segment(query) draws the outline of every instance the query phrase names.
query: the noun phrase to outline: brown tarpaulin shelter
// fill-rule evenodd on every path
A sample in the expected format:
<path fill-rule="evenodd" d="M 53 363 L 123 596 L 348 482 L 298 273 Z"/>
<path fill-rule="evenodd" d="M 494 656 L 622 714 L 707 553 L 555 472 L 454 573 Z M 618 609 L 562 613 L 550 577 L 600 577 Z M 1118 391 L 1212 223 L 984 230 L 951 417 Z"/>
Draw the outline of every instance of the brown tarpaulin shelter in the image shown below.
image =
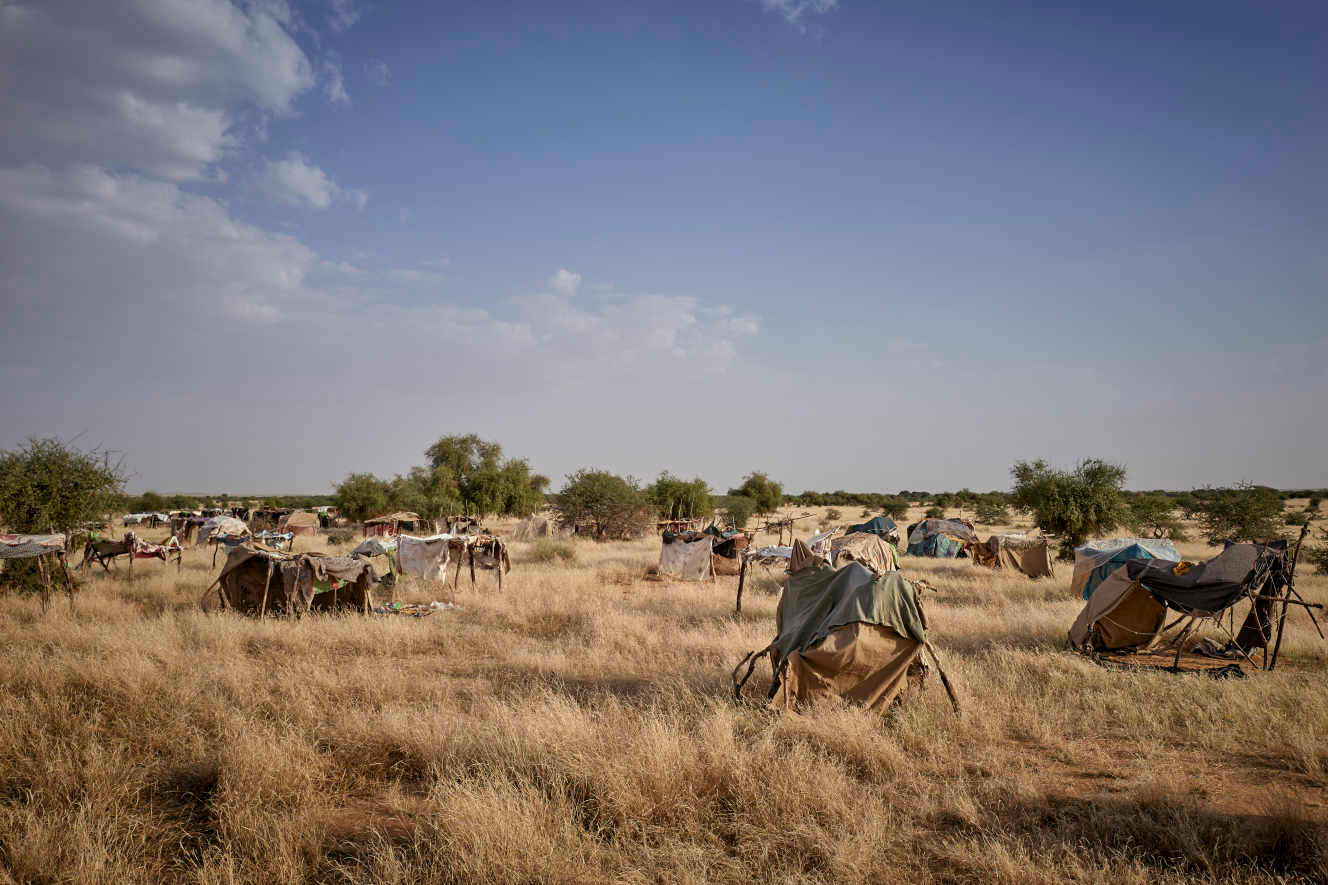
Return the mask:
<path fill-rule="evenodd" d="M 1047 539 L 1043 537 L 1031 537 L 1014 534 L 993 535 L 984 542 L 973 546 L 973 559 L 976 564 L 995 569 L 1010 568 L 1031 578 L 1054 577 L 1054 568 Z"/>
<path fill-rule="evenodd" d="M 278 523 L 277 532 L 288 532 L 297 536 L 314 534 L 319 525 L 318 515 L 308 511 L 296 511 L 281 518 Z"/>
<path fill-rule="evenodd" d="M 776 616 L 776 637 L 766 649 L 747 655 L 734 671 L 735 693 L 739 695 L 757 660 L 768 653 L 775 674 L 768 695 L 769 706 L 777 710 L 806 704 L 824 697 L 838 697 L 883 712 L 910 682 L 921 686 L 927 667 L 919 660 L 924 648 L 931 654 L 956 711 L 958 702 L 926 635 L 926 620 L 917 599 L 917 589 L 897 571 L 880 574 L 855 561 L 837 570 L 816 560 L 789 574 Z M 739 681 L 736 672 L 748 663 L 747 674 Z"/>
<path fill-rule="evenodd" d="M 837 567 L 842 567 L 849 562 L 859 562 L 879 573 L 899 570 L 897 549 L 875 533 L 859 532 L 835 538 L 830 543 L 832 562 Z"/>
<path fill-rule="evenodd" d="M 221 604 L 244 614 L 255 615 L 276 611 L 291 613 L 310 611 L 356 610 L 366 613 L 373 607 L 372 589 L 378 578 L 373 566 L 365 561 L 347 556 L 331 556 L 310 553 L 292 554 L 258 548 L 244 543 L 231 550 L 216 583 Z"/>

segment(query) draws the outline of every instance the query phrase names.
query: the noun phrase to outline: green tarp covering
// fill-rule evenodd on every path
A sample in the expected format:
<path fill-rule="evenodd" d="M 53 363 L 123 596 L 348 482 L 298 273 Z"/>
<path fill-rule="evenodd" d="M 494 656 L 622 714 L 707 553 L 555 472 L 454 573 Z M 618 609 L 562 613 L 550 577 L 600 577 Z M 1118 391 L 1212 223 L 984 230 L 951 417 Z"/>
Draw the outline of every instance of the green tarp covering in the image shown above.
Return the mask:
<path fill-rule="evenodd" d="M 777 636 L 771 645 L 781 658 L 816 645 L 837 627 L 855 623 L 864 623 L 889 627 L 901 636 L 921 642 L 926 642 L 926 621 L 918 605 L 915 587 L 898 572 L 889 572 L 880 576 L 858 563 L 854 562 L 838 570 L 826 566 L 805 568 L 789 575 L 777 614 Z"/>
<path fill-rule="evenodd" d="M 893 534 L 897 535 L 898 530 L 895 522 L 888 517 L 878 516 L 861 524 L 851 525 L 847 528 L 845 534 L 861 533 L 871 533 L 886 538 Z"/>

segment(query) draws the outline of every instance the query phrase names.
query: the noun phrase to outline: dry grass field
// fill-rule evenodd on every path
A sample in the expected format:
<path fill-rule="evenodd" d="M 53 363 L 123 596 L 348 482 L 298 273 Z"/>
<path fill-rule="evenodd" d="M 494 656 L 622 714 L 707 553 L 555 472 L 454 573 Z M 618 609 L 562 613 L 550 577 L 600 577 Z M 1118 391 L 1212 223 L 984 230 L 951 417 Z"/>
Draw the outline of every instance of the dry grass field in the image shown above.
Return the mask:
<path fill-rule="evenodd" d="M 514 569 L 501 594 L 486 573 L 475 591 L 403 581 L 399 600 L 455 600 L 461 607 L 424 618 L 349 616 L 257 621 L 199 608 L 199 595 L 213 577 L 210 549 L 186 551 L 183 573 L 155 561 L 135 564 L 135 578 L 84 576 L 73 616 L 61 600 L 44 618 L 33 598 L 0 599 L 0 882 L 659 882 L 1328 882 L 1328 651 L 1302 613 L 1293 611 L 1278 670 L 1237 679 L 1108 670 L 1066 650 L 1065 633 L 1082 604 L 1069 593 L 1070 567 L 1038 583 L 956 561 L 904 558 L 903 571 L 937 587 L 923 602 L 964 709 L 955 717 L 934 677 L 919 700 L 880 716 L 833 705 L 781 716 L 732 701 L 728 674 L 741 656 L 772 639 L 779 575 L 755 575 L 734 618 L 735 577 L 697 585 L 642 580 L 658 553 L 657 539 L 612 544 L 574 543 L 575 561 L 539 561 L 533 544 L 514 544 Z M 1302 567 L 1299 587 L 1311 601 L 1328 602 L 1328 580 Z M 1216 552 L 1191 542 L 1181 552 L 1198 559 Z"/>

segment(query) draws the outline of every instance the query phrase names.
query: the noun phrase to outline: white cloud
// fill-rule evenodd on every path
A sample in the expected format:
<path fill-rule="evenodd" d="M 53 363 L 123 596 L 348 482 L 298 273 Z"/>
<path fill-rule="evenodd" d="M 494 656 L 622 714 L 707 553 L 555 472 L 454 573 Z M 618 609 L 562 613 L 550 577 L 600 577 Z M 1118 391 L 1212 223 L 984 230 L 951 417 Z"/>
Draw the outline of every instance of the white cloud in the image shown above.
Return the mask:
<path fill-rule="evenodd" d="M 311 164 L 298 153 L 292 153 L 284 160 L 268 161 L 258 180 L 259 187 L 270 199 L 279 204 L 291 207 L 327 209 L 338 191 L 338 185 L 319 167 Z"/>
<path fill-rule="evenodd" d="M 549 281 L 550 287 L 556 291 L 566 294 L 574 294 L 580 285 L 582 280 L 581 274 L 561 268 L 552 275 Z"/>
<path fill-rule="evenodd" d="M 351 99 L 346 89 L 343 74 L 339 64 L 332 60 L 328 60 L 323 63 L 322 69 L 324 86 L 324 90 L 329 102 L 350 105 Z"/>
<path fill-rule="evenodd" d="M 838 0 L 761 0 L 762 6 L 766 10 L 780 15 L 788 22 L 802 30 L 806 30 L 802 18 L 808 13 L 819 15 L 824 14 L 838 7 Z"/>
<path fill-rule="evenodd" d="M 391 77 L 391 73 L 390 69 L 386 63 L 380 60 L 365 64 L 365 73 L 370 82 L 377 86 L 384 87 L 390 83 Z"/>
<path fill-rule="evenodd" d="M 0 7 L 0 81 L 12 85 L 0 91 L 0 117 L 6 121 L 6 137 L 0 147 L 0 165 L 91 163 L 129 168 L 171 180 L 201 179 L 230 147 L 237 110 L 251 108 L 262 114 L 289 114 L 296 98 L 314 85 L 312 65 L 288 32 L 289 10 L 281 3 L 252 4 L 242 8 L 224 0 L 145 0 L 89 3 L 78 0 L 47 0 L 41 3 L 9 3 Z"/>
<path fill-rule="evenodd" d="M 329 5 L 328 23 L 334 32 L 342 32 L 353 26 L 363 14 L 363 10 L 356 8 L 352 0 L 330 0 Z"/>
<path fill-rule="evenodd" d="M 40 297 L 76 310 L 88 292 L 97 292 L 97 303 L 122 305 L 126 311 L 151 313 L 167 304 L 226 313 L 242 319 L 273 323 L 289 309 L 307 303 L 318 293 L 306 290 L 306 278 L 317 260 L 314 252 L 291 237 L 271 233 L 236 220 L 220 202 L 182 190 L 173 183 L 154 181 L 135 175 L 117 175 L 96 167 L 78 166 L 62 172 L 33 166 L 0 171 L 0 215 L 10 236 L 2 262 L 10 272 L 1 282 L 7 297 L 16 277 L 42 281 Z"/>
<path fill-rule="evenodd" d="M 294 208 L 326 209 L 331 206 L 334 200 L 344 201 L 360 212 L 368 203 L 368 194 L 361 190 L 342 188 L 322 169 L 297 152 L 292 152 L 283 160 L 268 160 L 257 178 L 257 186 L 273 203 Z"/>

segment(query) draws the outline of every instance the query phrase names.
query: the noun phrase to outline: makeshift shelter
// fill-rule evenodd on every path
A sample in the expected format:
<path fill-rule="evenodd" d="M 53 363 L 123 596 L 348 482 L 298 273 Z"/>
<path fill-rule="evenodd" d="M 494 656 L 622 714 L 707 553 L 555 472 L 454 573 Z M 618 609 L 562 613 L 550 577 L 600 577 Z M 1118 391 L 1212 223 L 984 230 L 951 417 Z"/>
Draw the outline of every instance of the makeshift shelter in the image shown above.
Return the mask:
<path fill-rule="evenodd" d="M 571 535 L 571 529 L 561 528 L 555 520 L 543 515 L 535 514 L 517 523 L 510 536 L 511 540 L 524 541 L 547 537 L 565 537 Z"/>
<path fill-rule="evenodd" d="M 396 556 L 399 548 L 397 537 L 389 535 L 366 538 L 356 547 L 352 550 L 350 555 L 366 557 L 385 556 L 388 562 L 389 572 L 401 573 L 401 568 Z"/>
<path fill-rule="evenodd" d="M 845 534 L 868 533 L 877 535 L 889 542 L 897 544 L 899 540 L 898 528 L 894 520 L 886 516 L 878 516 L 861 524 L 851 525 L 845 530 Z"/>
<path fill-rule="evenodd" d="M 264 530 L 252 536 L 253 540 L 264 546 L 277 550 L 289 550 L 293 549 L 294 533 L 290 532 L 281 533 Z"/>
<path fill-rule="evenodd" d="M 660 575 L 684 581 L 701 581 L 714 577 L 714 571 L 712 559 L 714 536 L 696 531 L 677 534 L 666 531 L 661 537 L 662 542 L 658 570 Z"/>
<path fill-rule="evenodd" d="M 861 563 L 879 574 L 899 570 L 897 549 L 879 534 L 864 532 L 857 532 L 832 539 L 830 546 L 830 563 L 837 568 L 841 568 L 851 561 Z"/>
<path fill-rule="evenodd" d="M 502 590 L 504 573 L 510 573 L 511 569 L 510 555 L 506 543 L 500 537 L 489 535 L 453 537 L 449 543 L 449 554 L 455 558 L 457 563 L 453 586 L 459 589 L 459 578 L 463 561 L 468 563 L 472 590 L 476 585 L 476 568 L 495 572 L 498 589 Z"/>
<path fill-rule="evenodd" d="M 297 613 L 315 611 L 356 610 L 367 614 L 373 606 L 372 589 L 379 579 L 372 565 L 359 558 L 308 553 L 294 554 L 262 549 L 249 544 L 243 544 L 231 550 L 216 582 L 221 606 L 244 614 L 261 616 L 269 612 Z"/>
<path fill-rule="evenodd" d="M 364 524 L 364 536 L 369 537 L 388 534 L 397 535 L 404 531 L 408 532 L 418 530 L 422 522 L 418 514 L 406 511 L 400 511 L 366 520 Z"/>
<path fill-rule="evenodd" d="M 929 518 L 909 527 L 907 555 L 946 558 L 961 558 L 967 556 L 972 547 L 977 544 L 977 537 L 972 525 L 960 520 Z"/>
<path fill-rule="evenodd" d="M 1127 560 L 1096 586 L 1068 633 L 1071 647 L 1087 651 L 1154 650 L 1164 646 L 1175 646 L 1177 665 L 1187 639 L 1201 621 L 1210 621 L 1229 636 L 1230 646 L 1248 659 L 1248 650 L 1267 646 L 1273 638 L 1272 608 L 1276 601 L 1283 601 L 1283 618 L 1294 591 L 1294 565 L 1289 563 L 1285 541 L 1272 544 L 1233 544 L 1216 557 L 1201 564 L 1155 558 Z M 1234 635 L 1234 605 L 1247 598 L 1252 604 L 1238 636 Z M 1181 615 L 1170 625 L 1164 625 L 1168 610 Z M 1180 624 L 1182 628 L 1167 641 L 1163 634 Z M 1223 615 L 1230 612 L 1232 629 L 1223 624 Z M 1309 610 L 1316 607 L 1300 600 Z M 1280 645 L 1280 623 L 1276 639 Z"/>
<path fill-rule="evenodd" d="M 1023 534 L 1007 533 L 991 535 L 986 542 L 976 545 L 973 549 L 973 559 L 975 564 L 994 569 L 1013 569 L 1031 578 L 1054 577 L 1054 568 L 1047 539 L 1039 536 L 1031 537 Z"/>
<path fill-rule="evenodd" d="M 838 571 L 824 564 L 810 564 L 789 574 L 776 612 L 776 636 L 766 649 L 748 654 L 732 673 L 735 695 L 739 697 L 759 658 L 769 655 L 773 676 L 766 700 L 772 709 L 786 709 L 829 697 L 838 697 L 880 712 L 888 708 L 911 681 L 920 688 L 927 670 L 919 657 L 926 648 L 940 671 L 940 663 L 927 638 L 927 625 L 914 585 L 896 571 L 881 575 L 854 561 Z M 940 672 L 956 710 L 958 706 L 946 675 Z M 748 669 L 740 681 L 737 672 L 746 664 Z"/>
<path fill-rule="evenodd" d="M 449 562 L 449 542 L 455 538 L 450 533 L 422 538 L 409 535 L 397 535 L 397 555 L 400 573 L 446 583 L 446 569 Z"/>
<path fill-rule="evenodd" d="M 1174 545 L 1168 540 L 1125 538 L 1093 540 L 1075 549 L 1075 562 L 1071 585 L 1072 591 L 1081 595 L 1086 601 L 1094 593 L 1096 588 L 1121 566 L 1130 561 L 1156 559 L 1177 561 L 1181 558 Z"/>
<path fill-rule="evenodd" d="M 313 535 L 319 526 L 318 514 L 308 511 L 295 511 L 280 518 L 277 527 L 277 533 L 288 533 L 296 536 Z"/>
<path fill-rule="evenodd" d="M 246 524 L 232 517 L 222 516 L 216 516 L 208 519 L 199 527 L 195 544 L 200 545 L 210 543 L 226 543 L 229 549 L 250 536 L 250 529 Z"/>
<path fill-rule="evenodd" d="M 61 533 L 39 535 L 21 534 L 0 534 L 0 561 L 6 562 L 32 558 L 36 558 L 42 586 L 41 605 L 43 613 L 48 609 L 53 585 L 52 571 L 57 568 L 66 590 L 72 612 L 74 586 L 68 571 L 65 555 L 66 536 Z M 53 557 L 55 562 L 48 562 Z"/>
<path fill-rule="evenodd" d="M 728 537 L 715 540 L 712 547 L 712 566 L 714 575 L 736 576 L 740 574 L 742 557 L 748 546 L 748 539 L 744 534 L 733 533 Z"/>

